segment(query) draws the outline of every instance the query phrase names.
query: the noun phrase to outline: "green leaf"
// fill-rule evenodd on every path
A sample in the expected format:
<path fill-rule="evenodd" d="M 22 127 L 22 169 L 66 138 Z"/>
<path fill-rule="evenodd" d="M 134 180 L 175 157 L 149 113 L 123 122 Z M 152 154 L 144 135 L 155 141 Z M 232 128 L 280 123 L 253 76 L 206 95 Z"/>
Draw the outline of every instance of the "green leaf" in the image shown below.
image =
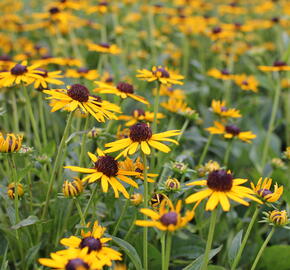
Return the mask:
<path fill-rule="evenodd" d="M 270 270 L 274 269 L 285 270 L 289 270 L 289 262 L 290 246 L 286 245 L 273 245 L 275 246 L 266 247 L 261 258 L 257 269 Z"/>
<path fill-rule="evenodd" d="M 243 230 L 242 230 L 238 232 L 233 239 L 228 252 L 228 261 L 230 265 L 231 265 L 236 256 L 241 245 L 243 233 Z"/>
<path fill-rule="evenodd" d="M 11 227 L 13 229 L 20 229 L 18 228 L 29 226 L 34 224 L 38 222 L 39 221 L 38 217 L 34 216 L 29 216 L 29 217 L 21 221 L 17 224 Z"/>
<path fill-rule="evenodd" d="M 184 268 L 182 269 L 185 270 L 199 270 L 201 266 L 203 261 L 204 255 L 200 255 L 198 258 Z M 209 260 L 211 260 L 214 256 L 220 252 L 223 246 L 222 245 L 215 249 L 212 249 L 209 254 Z"/>
<path fill-rule="evenodd" d="M 25 260 L 26 265 L 28 266 L 34 263 L 38 255 L 39 250 L 41 246 L 41 243 L 40 243 L 35 246 L 31 247 L 26 253 Z"/>
<path fill-rule="evenodd" d="M 136 270 L 142 270 L 142 266 L 140 258 L 138 254 L 133 246 L 127 242 L 117 237 L 111 236 L 110 236 L 115 243 L 126 253 L 131 260 L 134 265 Z"/>

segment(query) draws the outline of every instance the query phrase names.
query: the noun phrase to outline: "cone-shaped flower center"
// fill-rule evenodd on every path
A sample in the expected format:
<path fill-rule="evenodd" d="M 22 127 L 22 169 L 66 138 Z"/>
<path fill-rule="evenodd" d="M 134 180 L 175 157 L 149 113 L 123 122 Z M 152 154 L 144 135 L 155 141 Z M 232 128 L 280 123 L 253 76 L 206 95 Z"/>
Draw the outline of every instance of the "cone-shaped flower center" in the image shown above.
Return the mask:
<path fill-rule="evenodd" d="M 57 7 L 53 7 L 49 9 L 49 12 L 51 15 L 56 14 L 60 12 L 60 9 Z"/>
<path fill-rule="evenodd" d="M 228 111 L 228 108 L 224 106 L 221 106 L 221 112 L 225 112 Z"/>
<path fill-rule="evenodd" d="M 224 75 L 230 75 L 230 73 L 227 69 L 223 69 L 222 71 L 221 69 L 221 73 Z"/>
<path fill-rule="evenodd" d="M 148 140 L 152 137 L 152 132 L 150 127 L 145 123 L 137 123 L 130 128 L 130 132 L 129 136 L 132 141 L 135 142 L 147 141 Z"/>
<path fill-rule="evenodd" d="M 244 80 L 242 81 L 242 85 L 247 85 L 245 86 L 249 85 L 248 81 Z"/>
<path fill-rule="evenodd" d="M 237 136 L 240 132 L 240 130 L 237 126 L 233 125 L 227 125 L 225 128 L 226 132 L 232 134 L 233 136 Z"/>
<path fill-rule="evenodd" d="M 286 62 L 282 61 L 275 61 L 273 65 L 273 66 L 278 67 L 286 66 L 287 65 Z"/>
<path fill-rule="evenodd" d="M 214 34 L 217 34 L 222 32 L 222 28 L 220 27 L 214 27 L 212 30 L 213 35 Z"/>
<path fill-rule="evenodd" d="M 110 48 L 110 44 L 109 43 L 101 42 L 103 43 L 99 43 L 99 47 L 100 46 L 104 48 Z"/>
<path fill-rule="evenodd" d="M 133 85 L 130 84 L 125 82 L 119 82 L 116 88 L 122 92 L 127 93 L 132 93 L 130 94 L 134 93 L 134 90 Z"/>
<path fill-rule="evenodd" d="M 98 171 L 103 173 L 107 176 L 109 177 L 116 176 L 118 172 L 118 163 L 113 157 L 106 155 L 98 158 L 98 159 L 95 163 L 95 167 Z"/>
<path fill-rule="evenodd" d="M 145 111 L 141 109 L 135 109 L 134 111 L 133 109 L 132 116 L 137 117 L 141 116 L 145 116 Z"/>
<path fill-rule="evenodd" d="M 88 264 L 83 261 L 82 259 L 78 258 L 70 260 L 69 260 L 65 267 L 65 270 L 79 270 L 79 269 L 83 270 L 87 269 L 89 270 L 89 268 L 90 268 Z"/>
<path fill-rule="evenodd" d="M 163 215 L 160 219 L 161 223 L 166 226 L 172 225 L 176 225 L 178 220 L 178 216 L 176 212 L 171 211 Z"/>
<path fill-rule="evenodd" d="M 233 178 L 231 174 L 226 172 L 225 170 L 216 170 L 210 173 L 209 173 L 207 181 L 207 186 L 211 189 L 218 191 L 230 191 L 232 187 L 233 182 Z"/>
<path fill-rule="evenodd" d="M 16 64 L 11 70 L 11 74 L 16 75 L 21 75 L 27 72 L 28 71 L 26 66 L 20 64 Z"/>
<path fill-rule="evenodd" d="M 83 239 L 82 240 L 79 246 L 81 248 L 89 247 L 88 248 L 88 252 L 90 253 L 92 251 L 98 251 L 102 248 L 102 244 L 99 238 L 89 237 L 87 237 Z"/>
<path fill-rule="evenodd" d="M 82 67 L 78 69 L 77 72 L 83 74 L 84 74 L 88 73 L 89 69 L 84 67 Z"/>
<path fill-rule="evenodd" d="M 169 72 L 164 68 L 160 67 L 159 68 L 158 67 L 154 73 L 154 75 L 158 76 L 159 77 L 165 78 L 169 78 L 170 76 Z"/>
<path fill-rule="evenodd" d="M 68 94 L 71 98 L 80 102 L 87 102 L 89 98 L 89 90 L 84 86 L 80 84 L 73 84 L 69 90 L 67 92 Z"/>
<path fill-rule="evenodd" d="M 258 194 L 262 197 L 266 197 L 268 195 L 273 193 L 269 190 L 267 189 L 260 189 L 258 192 Z"/>

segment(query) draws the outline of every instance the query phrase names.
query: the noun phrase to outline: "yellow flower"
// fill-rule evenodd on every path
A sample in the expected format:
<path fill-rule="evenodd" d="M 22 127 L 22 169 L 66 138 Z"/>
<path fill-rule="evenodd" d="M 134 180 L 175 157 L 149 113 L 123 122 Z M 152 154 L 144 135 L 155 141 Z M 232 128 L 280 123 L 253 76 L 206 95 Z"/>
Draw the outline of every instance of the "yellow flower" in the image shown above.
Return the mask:
<path fill-rule="evenodd" d="M 131 115 L 122 115 L 117 118 L 120 120 L 126 121 L 125 127 L 126 126 L 131 126 L 139 122 L 143 122 L 141 121 L 148 122 L 153 122 L 154 118 L 154 114 L 153 112 L 145 111 L 141 109 L 134 109 Z M 157 115 L 157 119 L 161 119 L 165 117 L 162 113 L 158 113 Z"/>
<path fill-rule="evenodd" d="M 270 224 L 274 226 L 284 226 L 288 224 L 289 223 L 288 216 L 286 210 L 281 210 L 283 211 L 278 210 L 274 210 L 272 211 L 267 213 L 267 219 Z"/>
<path fill-rule="evenodd" d="M 119 82 L 116 87 L 112 85 L 99 81 L 94 82 L 98 85 L 98 88 L 94 89 L 94 92 L 108 94 L 114 94 L 124 99 L 128 97 L 132 98 L 138 101 L 148 105 L 149 103 L 146 99 L 142 97 L 135 94 L 134 93 L 134 89 L 133 85 L 130 84 L 125 82 Z"/>
<path fill-rule="evenodd" d="M 184 91 L 181 89 L 173 89 L 173 88 L 166 85 L 161 85 L 160 88 L 160 96 L 166 96 L 171 97 L 177 99 L 185 99 L 186 97 Z M 153 94 L 156 95 L 158 90 L 159 89 L 154 89 L 154 90 Z"/>
<path fill-rule="evenodd" d="M 15 183 L 10 183 L 8 186 L 7 193 L 10 199 L 15 199 Z M 18 185 L 17 183 L 17 191 L 18 197 L 22 197 L 24 194 L 24 192 L 23 185 L 19 183 Z"/>
<path fill-rule="evenodd" d="M 136 220 L 135 224 L 139 226 L 148 227 L 155 227 L 160 230 L 165 231 L 169 231 L 171 232 L 179 229 L 187 225 L 189 221 L 191 221 L 194 216 L 194 210 L 186 211 L 185 215 L 182 217 L 180 212 L 181 212 L 182 203 L 180 199 L 175 206 L 175 208 L 170 200 L 162 200 L 161 204 L 158 212 L 145 208 L 140 209 L 141 213 L 151 218 L 151 220 Z M 169 209 L 166 206 L 168 205 Z"/>
<path fill-rule="evenodd" d="M 172 71 L 171 71 L 164 67 L 160 66 L 153 66 L 151 70 L 142 69 L 137 71 L 139 74 L 136 75 L 136 77 L 142 79 L 140 80 L 145 80 L 149 82 L 156 81 L 157 81 L 162 84 L 166 85 L 177 84 L 181 85 L 184 83 L 179 80 L 184 80 L 184 76 L 178 74 Z"/>
<path fill-rule="evenodd" d="M 237 126 L 233 125 L 224 125 L 221 123 L 217 121 L 214 121 L 214 126 L 205 129 L 208 131 L 212 134 L 223 134 L 224 136 L 224 138 L 229 139 L 237 138 L 245 142 L 250 143 L 252 139 L 256 138 L 256 135 L 251 132 L 252 131 L 241 132 L 239 128 Z"/>
<path fill-rule="evenodd" d="M 212 100 L 211 107 L 213 112 L 221 116 L 222 117 L 228 117 L 237 118 L 241 117 L 240 111 L 236 109 L 232 108 L 227 108 L 226 106 L 226 102 L 224 101 Z"/>
<path fill-rule="evenodd" d="M 163 193 L 159 192 L 155 192 L 152 196 L 149 202 L 152 208 L 153 207 L 155 209 L 159 208 L 162 201 L 165 200 L 169 200 L 169 198 Z"/>
<path fill-rule="evenodd" d="M 290 71 L 290 66 L 288 66 L 286 62 L 280 61 L 275 61 L 272 66 L 258 66 L 259 70 L 266 72 L 285 71 Z"/>
<path fill-rule="evenodd" d="M 180 130 L 173 130 L 155 134 L 152 134 L 152 131 L 148 124 L 144 123 L 137 123 L 130 128 L 129 138 L 122 139 L 117 141 L 105 144 L 105 147 L 107 147 L 110 149 L 105 150 L 105 153 L 109 153 L 116 152 L 120 150 L 124 149 L 117 157 L 123 156 L 132 155 L 141 147 L 141 151 L 146 155 L 150 155 L 151 151 L 150 147 L 152 147 L 163 152 L 167 153 L 172 150 L 166 145 L 159 141 L 165 141 L 172 142 L 178 145 L 178 142 L 168 137 L 176 136 L 180 134 Z"/>
<path fill-rule="evenodd" d="M 168 191 L 176 191 L 180 189 L 180 184 L 179 180 L 178 180 L 175 178 L 168 178 L 165 183 L 165 186 Z"/>
<path fill-rule="evenodd" d="M 74 111 L 78 108 L 84 112 L 92 115 L 97 121 L 101 122 L 105 122 L 105 118 L 108 119 L 118 119 L 113 112 L 120 112 L 120 108 L 116 105 L 104 100 L 100 100 L 102 98 L 90 95 L 89 90 L 84 86 L 80 84 L 72 84 L 68 90 L 64 89 L 48 90 L 44 90 L 43 92 L 51 96 L 47 98 L 53 101 L 49 104 L 52 107 L 51 112 L 54 112 L 58 110 L 63 109 L 69 111 Z"/>
<path fill-rule="evenodd" d="M 13 152 L 17 152 L 21 149 L 23 137 L 22 135 L 16 135 L 12 133 L 7 134 L 6 136 L 4 135 L 0 132 L 0 152 L 4 153 Z"/>
<path fill-rule="evenodd" d="M 277 182 L 274 186 L 274 190 L 273 192 L 270 190 L 272 182 L 272 179 L 270 178 L 265 178 L 264 180 L 261 178 L 260 177 L 256 186 L 251 181 L 251 187 L 254 192 L 260 197 L 262 201 L 271 203 L 275 202 L 279 200 L 283 193 L 283 186 L 278 187 Z"/>
<path fill-rule="evenodd" d="M 111 45 L 107 43 L 103 43 L 95 44 L 91 42 L 87 42 L 87 44 L 89 51 L 94 51 L 102 53 L 113 54 L 111 55 L 116 55 L 121 53 L 121 49 L 116 45 L 114 44 Z"/>
<path fill-rule="evenodd" d="M 122 260 L 122 254 L 115 250 L 107 246 L 107 243 L 112 239 L 103 237 L 105 232 L 106 228 L 99 225 L 97 221 L 95 221 L 92 230 L 87 232 L 82 231 L 81 238 L 75 236 L 71 236 L 68 238 L 64 238 L 60 240 L 61 244 L 67 247 L 75 249 L 86 249 L 88 254 L 93 255 L 97 258 L 101 260 L 106 266 L 111 266 L 113 261 Z"/>
<path fill-rule="evenodd" d="M 134 193 L 136 194 L 132 194 L 130 198 L 131 203 L 136 206 L 140 205 L 143 201 L 143 197 L 141 193 Z"/>
<path fill-rule="evenodd" d="M 204 199 L 209 197 L 206 206 L 206 210 L 212 211 L 220 204 L 224 212 L 230 210 L 230 204 L 229 199 L 233 200 L 248 207 L 249 203 L 243 199 L 247 198 L 261 203 L 262 202 L 251 194 L 255 194 L 255 192 L 249 188 L 240 185 L 248 181 L 247 179 L 242 179 L 238 178 L 234 179 L 231 173 L 224 170 L 216 170 L 209 173 L 207 180 L 201 180 L 192 182 L 187 184 L 187 186 L 192 186 L 196 185 L 201 186 L 206 186 L 206 188 L 191 195 L 185 199 L 186 204 L 197 202 L 198 205 Z"/>
<path fill-rule="evenodd" d="M 35 69 L 41 72 L 35 74 L 41 75 L 40 76 L 40 78 L 35 78 L 34 84 L 34 88 L 46 89 L 48 88 L 48 84 L 62 85 L 64 82 L 60 80 L 57 79 L 62 78 L 63 78 L 63 75 L 60 75 L 61 71 L 54 71 L 50 72 L 46 70 L 41 68 L 39 68 Z"/>
<path fill-rule="evenodd" d="M 215 68 L 211 69 L 206 73 L 210 76 L 217 79 L 226 80 L 232 80 L 234 77 L 234 75 L 229 73 L 230 72 L 225 69 L 223 70 L 219 70 Z"/>
<path fill-rule="evenodd" d="M 75 197 L 79 195 L 83 192 L 83 185 L 82 181 L 78 178 L 75 177 L 73 181 L 66 180 L 63 185 L 62 190 L 65 197 Z"/>
<path fill-rule="evenodd" d="M 56 269 L 65 270 L 69 269 L 78 270 L 97 270 L 101 269 L 105 265 L 103 261 L 98 258 L 92 253 L 88 254 L 88 247 L 83 249 L 72 249 L 62 250 L 51 254 L 51 259 L 45 258 L 40 258 L 39 263 L 43 265 L 52 269 Z"/>
<path fill-rule="evenodd" d="M 126 176 L 133 176 L 140 175 L 140 172 L 122 170 L 119 166 L 119 162 L 115 159 L 109 155 L 105 155 L 100 149 L 97 150 L 99 157 L 89 152 L 88 154 L 94 164 L 94 168 L 85 168 L 74 166 L 65 166 L 64 168 L 70 169 L 71 171 L 89 174 L 81 180 L 84 182 L 92 183 L 99 180 L 101 184 L 103 192 L 108 193 L 109 184 L 112 187 L 115 195 L 115 198 L 119 198 L 119 191 L 123 194 L 125 198 L 129 199 L 129 195 L 125 187 L 119 182 L 122 181 L 138 189 L 138 184 Z"/>
<path fill-rule="evenodd" d="M 168 102 L 162 102 L 160 105 L 169 111 L 174 113 L 178 113 L 183 114 L 187 112 L 188 110 L 192 110 L 187 104 L 186 102 L 180 99 L 177 99 L 173 97 L 171 97 L 166 101 Z"/>
<path fill-rule="evenodd" d="M 27 62 L 25 61 L 20 64 L 17 64 L 12 67 L 9 71 L 5 72 L 0 72 L 0 86 L 5 86 L 3 87 L 11 86 L 15 84 L 17 85 L 23 83 L 28 85 L 29 84 L 33 83 L 36 79 L 40 79 L 42 78 L 40 74 L 44 73 L 43 72 L 37 69 L 40 65 L 39 64 L 35 64 L 31 66 L 27 66 Z"/>
<path fill-rule="evenodd" d="M 290 148 L 289 145 L 286 149 L 286 151 L 284 151 L 283 156 L 284 154 L 285 158 L 290 160 Z"/>
<path fill-rule="evenodd" d="M 197 165 L 197 169 L 196 167 L 199 176 L 202 177 L 213 171 L 218 170 L 220 170 L 220 165 L 219 163 L 215 161 L 209 160 L 206 164 L 198 166 Z"/>
<path fill-rule="evenodd" d="M 246 74 L 242 74 L 240 75 L 235 75 L 234 78 L 235 83 L 243 90 L 248 91 L 258 92 L 258 87 L 259 83 L 258 82 L 254 76 L 247 76 Z"/>
<path fill-rule="evenodd" d="M 96 70 L 90 70 L 84 67 L 81 67 L 76 70 L 72 69 L 68 69 L 66 72 L 66 77 L 75 78 L 84 78 L 90 80 L 94 80 L 99 77 L 98 71 Z"/>

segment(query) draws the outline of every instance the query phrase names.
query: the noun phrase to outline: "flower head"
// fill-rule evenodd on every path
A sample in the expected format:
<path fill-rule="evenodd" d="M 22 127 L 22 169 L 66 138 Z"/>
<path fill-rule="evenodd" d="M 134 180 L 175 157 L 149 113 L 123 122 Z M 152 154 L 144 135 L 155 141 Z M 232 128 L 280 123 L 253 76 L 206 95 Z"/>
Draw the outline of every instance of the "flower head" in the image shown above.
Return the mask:
<path fill-rule="evenodd" d="M 290 67 L 286 62 L 282 61 L 278 61 L 280 60 L 276 61 L 275 61 L 272 66 L 258 66 L 259 70 L 266 72 L 285 71 L 290 71 Z"/>
<path fill-rule="evenodd" d="M 111 55 L 116 55 L 121 53 L 121 49 L 116 45 L 115 44 L 103 43 L 95 44 L 91 42 L 88 42 L 87 44 L 89 51 L 94 51 L 102 53 L 113 54 Z"/>
<path fill-rule="evenodd" d="M 79 195 L 83 192 L 83 185 L 82 181 L 78 178 L 74 178 L 74 180 L 70 181 L 71 180 L 66 180 L 63 185 L 62 190 L 65 197 L 75 197 Z"/>
<path fill-rule="evenodd" d="M 22 135 L 16 135 L 12 133 L 10 133 L 6 135 L 3 135 L 0 131 L 0 152 L 5 153 L 13 152 L 17 152 L 21 149 L 23 137 Z"/>
<path fill-rule="evenodd" d="M 237 118 L 241 117 L 240 111 L 236 109 L 232 108 L 227 108 L 226 106 L 226 102 L 224 101 L 212 100 L 211 107 L 211 108 L 213 112 L 221 117 L 226 118 Z"/>
<path fill-rule="evenodd" d="M 7 193 L 10 199 L 15 199 L 15 191 L 16 193 L 15 187 L 15 183 L 10 183 L 8 186 Z M 19 183 L 18 185 L 17 183 L 17 193 L 18 197 L 22 197 L 24 194 L 24 192 L 23 185 Z"/>
<path fill-rule="evenodd" d="M 168 191 L 176 191 L 180 189 L 180 182 L 175 178 L 168 178 L 165 183 L 165 186 Z"/>
<path fill-rule="evenodd" d="M 264 212 L 265 217 L 264 217 L 262 222 L 266 222 L 270 224 L 268 225 L 274 226 L 283 227 L 289 224 L 289 221 L 288 216 L 286 210 L 279 210 L 275 209 L 275 210 L 268 212 Z M 288 229 L 290 228 L 288 227 L 287 227 Z"/>
<path fill-rule="evenodd" d="M 220 204 L 223 210 L 226 211 L 230 211 L 230 204 L 229 199 L 233 200 L 248 207 L 249 203 L 243 199 L 245 198 L 250 199 L 261 203 L 261 201 L 252 195 L 256 193 L 249 188 L 240 185 L 248 181 L 247 179 L 233 178 L 233 175 L 231 173 L 224 170 L 216 170 L 209 173 L 207 180 L 203 180 L 195 181 L 191 183 L 187 184 L 187 186 L 191 186 L 196 185 L 201 186 L 205 186 L 206 188 L 193 194 L 186 198 L 186 203 L 192 203 L 196 202 L 198 203 L 205 199 L 205 198 L 209 198 L 206 205 L 206 210 L 213 210 Z"/>
<path fill-rule="evenodd" d="M 182 203 L 180 199 L 175 206 L 175 208 L 170 200 L 162 201 L 158 212 L 150 209 L 144 208 L 140 209 L 141 213 L 151 218 L 151 220 L 137 220 L 135 225 L 146 227 L 155 227 L 160 230 L 165 231 L 174 231 L 186 226 L 189 221 L 191 221 L 194 216 L 194 210 L 186 211 L 185 215 L 181 217 L 181 213 Z"/>

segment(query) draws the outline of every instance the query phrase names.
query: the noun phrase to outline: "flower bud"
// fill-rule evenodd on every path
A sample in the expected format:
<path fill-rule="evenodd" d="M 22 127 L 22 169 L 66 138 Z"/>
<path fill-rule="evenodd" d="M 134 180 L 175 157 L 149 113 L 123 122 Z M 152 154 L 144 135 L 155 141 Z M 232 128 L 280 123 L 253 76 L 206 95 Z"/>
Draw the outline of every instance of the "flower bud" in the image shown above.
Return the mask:
<path fill-rule="evenodd" d="M 180 189 L 180 182 L 175 178 L 168 178 L 165 183 L 166 189 L 169 191 L 176 191 Z"/>
<path fill-rule="evenodd" d="M 278 210 L 274 210 L 270 212 L 269 212 L 267 216 L 268 216 L 268 222 L 272 224 L 272 225 L 279 226 L 284 226 L 288 224 L 289 223 L 287 213 L 285 210 L 280 211 Z"/>
<path fill-rule="evenodd" d="M 131 195 L 130 200 L 132 204 L 136 206 L 140 205 L 143 201 L 143 197 L 142 194 L 138 193 L 135 193 Z"/>
<path fill-rule="evenodd" d="M 63 193 L 65 197 L 75 197 L 79 195 L 83 192 L 83 186 L 82 181 L 78 178 L 74 178 L 74 180 L 65 180 L 65 181 L 62 188 Z"/>
<path fill-rule="evenodd" d="M 15 191 L 16 193 L 15 187 L 15 183 L 10 183 L 8 186 L 8 188 L 7 193 L 11 200 L 15 199 Z M 18 197 L 22 197 L 24 194 L 24 192 L 23 185 L 19 183 L 17 186 L 17 191 Z"/>

